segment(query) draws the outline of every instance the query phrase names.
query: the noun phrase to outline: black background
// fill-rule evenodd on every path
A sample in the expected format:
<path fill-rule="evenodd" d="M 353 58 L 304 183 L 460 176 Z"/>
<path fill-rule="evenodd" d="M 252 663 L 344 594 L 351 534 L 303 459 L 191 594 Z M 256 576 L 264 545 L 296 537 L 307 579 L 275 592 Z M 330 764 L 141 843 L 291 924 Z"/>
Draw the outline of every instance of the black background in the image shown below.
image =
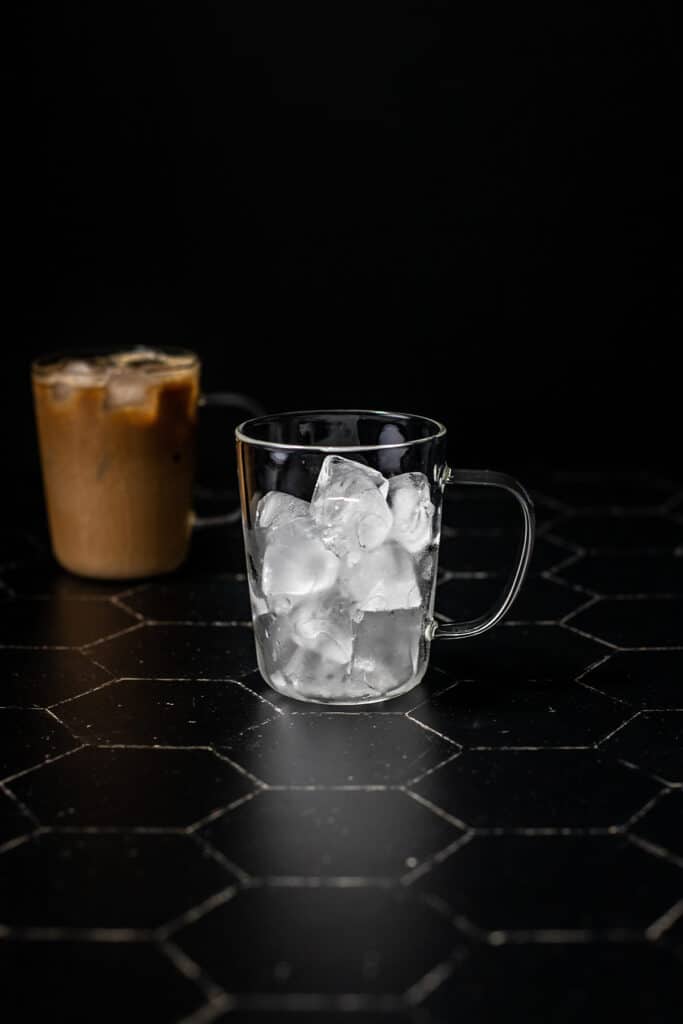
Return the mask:
<path fill-rule="evenodd" d="M 538 11 L 422 2 L 284 4 L 196 2 L 175 8 L 163 3 L 44 3 L 24 2 L 6 32 L 5 195 L 7 208 L 5 300 L 9 394 L 0 411 L 6 462 L 31 469 L 35 464 L 27 369 L 32 354 L 67 346 L 137 342 L 186 344 L 204 355 L 206 387 L 250 391 L 272 409 L 330 406 L 400 408 L 441 417 L 451 428 L 451 460 L 459 465 L 662 465 L 675 455 L 677 381 L 670 365 L 680 334 L 675 218 L 679 188 L 676 36 L 660 8 L 611 12 L 555 4 Z"/>

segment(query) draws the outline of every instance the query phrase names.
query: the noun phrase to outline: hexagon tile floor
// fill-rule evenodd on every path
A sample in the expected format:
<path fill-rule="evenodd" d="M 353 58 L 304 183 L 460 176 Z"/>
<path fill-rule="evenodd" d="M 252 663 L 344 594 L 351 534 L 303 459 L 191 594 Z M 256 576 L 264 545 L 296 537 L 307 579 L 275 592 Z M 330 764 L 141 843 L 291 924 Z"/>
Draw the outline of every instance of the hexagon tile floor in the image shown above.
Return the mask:
<path fill-rule="evenodd" d="M 132 586 L 87 583 L 58 572 L 49 558 L 42 529 L 8 521 L 0 538 L 0 986 L 3 1020 L 186 1022 L 448 1024 L 452 1021 L 681 1021 L 683 980 L 683 484 L 639 474 L 559 473 L 535 480 L 540 529 L 531 576 L 507 623 L 475 641 L 434 643 L 429 677 L 410 695 L 366 711 L 293 704 L 268 691 L 255 669 L 240 537 L 236 530 L 201 531 L 186 567 L 173 578 Z M 510 508 L 467 492 L 447 503 L 437 606 L 443 617 L 469 618 L 490 603 L 515 552 Z"/>

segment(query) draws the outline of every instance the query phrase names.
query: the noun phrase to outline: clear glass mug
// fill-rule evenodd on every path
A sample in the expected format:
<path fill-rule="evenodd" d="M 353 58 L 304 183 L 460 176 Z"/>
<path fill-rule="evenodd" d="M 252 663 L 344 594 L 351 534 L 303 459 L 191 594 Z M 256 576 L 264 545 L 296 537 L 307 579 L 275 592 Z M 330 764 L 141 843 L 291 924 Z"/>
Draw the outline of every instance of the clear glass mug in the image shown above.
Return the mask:
<path fill-rule="evenodd" d="M 477 636 L 494 626 L 509 610 L 523 582 L 532 553 L 535 526 L 533 503 L 520 483 L 499 472 L 450 469 L 446 461 L 446 428 L 436 421 L 415 415 L 355 410 L 321 410 L 265 416 L 242 423 L 235 431 L 245 547 L 258 665 L 263 678 L 274 690 L 300 700 L 329 704 L 364 704 L 385 700 L 407 692 L 419 683 L 427 668 L 431 640 Z M 472 621 L 441 623 L 433 617 L 443 492 L 449 482 L 501 488 L 515 496 L 522 514 L 521 541 L 516 565 L 502 594 L 488 613 Z"/>
<path fill-rule="evenodd" d="M 200 359 L 196 353 L 178 348 L 132 348 L 48 355 L 32 362 L 32 383 L 42 470 L 52 548 L 57 561 L 66 569 L 81 576 L 104 579 L 143 578 L 177 569 L 186 556 L 192 527 L 231 522 L 239 517 L 239 511 L 220 516 L 197 518 L 191 507 L 194 472 L 197 412 L 198 405 L 227 405 L 256 416 L 264 411 L 258 403 L 244 395 L 228 393 L 200 394 Z"/>

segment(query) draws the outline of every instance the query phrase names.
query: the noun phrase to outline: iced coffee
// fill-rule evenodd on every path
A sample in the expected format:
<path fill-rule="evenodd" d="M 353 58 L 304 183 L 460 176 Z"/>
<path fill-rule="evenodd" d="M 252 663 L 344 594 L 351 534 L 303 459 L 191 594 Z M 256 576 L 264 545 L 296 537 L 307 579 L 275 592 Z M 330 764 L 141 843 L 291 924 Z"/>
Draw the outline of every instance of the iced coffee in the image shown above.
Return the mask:
<path fill-rule="evenodd" d="M 199 390 L 199 360 L 193 353 L 138 349 L 100 355 L 37 360 L 31 371 L 51 543 L 56 557 L 64 568 L 83 576 L 110 579 L 145 577 L 171 571 L 184 560 L 189 540 L 197 406 Z"/>

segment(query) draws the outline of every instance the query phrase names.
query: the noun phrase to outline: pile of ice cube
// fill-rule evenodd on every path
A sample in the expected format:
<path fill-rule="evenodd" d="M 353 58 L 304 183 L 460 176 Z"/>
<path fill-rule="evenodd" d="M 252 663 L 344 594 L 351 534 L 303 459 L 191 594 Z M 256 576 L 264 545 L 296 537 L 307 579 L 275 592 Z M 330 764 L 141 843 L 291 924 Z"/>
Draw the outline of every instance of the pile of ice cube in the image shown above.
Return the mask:
<path fill-rule="evenodd" d="M 70 359 L 62 361 L 55 367 L 52 392 L 55 401 L 66 401 L 75 389 L 86 387 L 106 387 L 105 408 L 112 409 L 127 406 L 140 406 L 146 402 L 153 382 L 149 375 L 172 368 L 174 358 L 146 349 L 134 349 L 129 352 L 118 353 L 107 356 L 97 356 L 87 359 Z"/>
<path fill-rule="evenodd" d="M 310 503 L 278 491 L 270 491 L 258 502 L 254 528 L 247 537 L 252 563 L 250 583 L 257 641 L 266 672 L 275 685 L 307 696 L 331 700 L 377 699 L 413 680 L 420 664 L 425 614 L 429 606 L 433 572 L 432 533 L 434 511 L 427 477 L 421 473 L 405 473 L 389 479 L 361 463 L 331 454 L 323 462 Z"/>

